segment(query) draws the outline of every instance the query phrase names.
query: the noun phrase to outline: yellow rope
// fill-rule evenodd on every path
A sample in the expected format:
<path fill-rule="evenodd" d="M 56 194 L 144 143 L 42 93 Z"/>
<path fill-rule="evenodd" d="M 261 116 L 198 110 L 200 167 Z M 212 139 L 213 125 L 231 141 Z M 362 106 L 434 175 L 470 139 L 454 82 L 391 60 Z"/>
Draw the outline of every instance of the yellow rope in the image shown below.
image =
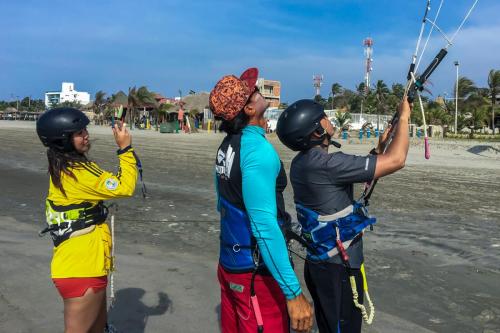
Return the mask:
<path fill-rule="evenodd" d="M 350 276 L 350 283 L 352 291 L 354 304 L 361 312 L 363 320 L 369 325 L 373 322 L 375 311 L 375 309 L 368 292 L 368 287 L 364 268 L 363 263 L 361 267 L 361 272 L 363 279 L 363 283 L 364 295 L 370 311 L 369 315 L 365 306 L 358 301 L 359 296 L 357 290 L 356 282 L 354 276 Z"/>

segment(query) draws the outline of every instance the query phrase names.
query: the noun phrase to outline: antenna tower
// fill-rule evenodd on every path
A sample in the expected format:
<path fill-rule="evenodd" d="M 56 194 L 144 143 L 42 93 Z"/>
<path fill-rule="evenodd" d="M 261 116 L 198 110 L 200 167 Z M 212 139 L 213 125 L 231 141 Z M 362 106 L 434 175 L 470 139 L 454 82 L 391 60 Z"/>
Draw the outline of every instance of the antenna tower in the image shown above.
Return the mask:
<path fill-rule="evenodd" d="M 367 37 L 366 39 L 365 37 L 363 44 L 364 44 L 365 64 L 365 92 L 367 95 L 370 89 L 370 79 L 372 68 L 373 70 L 372 65 L 373 60 L 372 56 L 373 52 L 373 40 L 371 37 Z"/>
<path fill-rule="evenodd" d="M 319 75 L 313 75 L 313 86 L 315 89 L 315 96 L 320 95 L 320 89 L 322 85 L 323 79 L 323 75 L 321 74 Z"/>

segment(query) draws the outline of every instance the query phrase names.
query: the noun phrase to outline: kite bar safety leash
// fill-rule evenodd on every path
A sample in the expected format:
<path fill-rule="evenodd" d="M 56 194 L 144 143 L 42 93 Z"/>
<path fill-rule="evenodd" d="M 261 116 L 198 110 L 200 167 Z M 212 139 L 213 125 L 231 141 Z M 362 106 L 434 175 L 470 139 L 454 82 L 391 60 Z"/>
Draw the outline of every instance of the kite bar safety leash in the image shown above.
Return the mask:
<path fill-rule="evenodd" d="M 112 239 L 111 248 L 111 252 L 110 285 L 110 309 L 114 306 L 115 299 L 114 278 L 114 273 L 116 270 L 115 246 L 115 214 L 118 209 L 117 203 L 114 203 L 109 206 L 109 210 L 111 211 L 110 225 L 111 233 L 111 241 Z"/>
<path fill-rule="evenodd" d="M 364 265 L 361 266 L 361 272 L 363 280 L 364 291 L 370 312 L 369 314 L 367 310 L 363 304 L 359 303 L 359 295 L 357 289 L 355 277 L 352 271 L 349 261 L 349 257 L 346 251 L 340 238 L 340 231 L 338 227 L 336 227 L 337 238 L 336 241 L 336 246 L 339 252 L 340 257 L 346 268 L 349 278 L 351 288 L 352 292 L 353 302 L 356 307 L 360 310 L 363 319 L 368 325 L 372 324 L 374 318 L 375 312 L 375 308 L 373 303 L 368 293 L 368 289 Z"/>
<path fill-rule="evenodd" d="M 118 210 L 118 206 L 116 203 L 112 203 L 112 204 L 108 206 L 108 211 L 111 212 L 110 224 L 111 240 L 111 248 L 110 259 L 111 263 L 110 268 L 110 305 L 108 309 L 108 313 L 114 306 L 115 300 L 114 276 L 115 268 L 116 268 L 115 261 L 115 215 Z M 114 326 L 107 322 L 105 326 L 104 333 L 118 333 L 118 330 Z"/>

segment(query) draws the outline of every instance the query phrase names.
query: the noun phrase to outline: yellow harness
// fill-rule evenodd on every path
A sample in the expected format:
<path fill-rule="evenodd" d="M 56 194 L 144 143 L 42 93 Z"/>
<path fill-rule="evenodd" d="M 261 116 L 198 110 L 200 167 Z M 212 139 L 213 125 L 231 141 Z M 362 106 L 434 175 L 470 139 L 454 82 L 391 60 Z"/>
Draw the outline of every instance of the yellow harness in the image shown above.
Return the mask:
<path fill-rule="evenodd" d="M 55 246 L 56 247 L 69 238 L 89 233 L 94 229 L 96 224 L 100 224 L 105 221 L 108 213 L 106 206 L 101 201 L 96 205 L 86 202 L 80 204 L 64 206 L 57 206 L 52 201 L 47 199 L 46 202 L 46 221 L 48 226 L 38 233 L 42 236 L 49 231 Z"/>

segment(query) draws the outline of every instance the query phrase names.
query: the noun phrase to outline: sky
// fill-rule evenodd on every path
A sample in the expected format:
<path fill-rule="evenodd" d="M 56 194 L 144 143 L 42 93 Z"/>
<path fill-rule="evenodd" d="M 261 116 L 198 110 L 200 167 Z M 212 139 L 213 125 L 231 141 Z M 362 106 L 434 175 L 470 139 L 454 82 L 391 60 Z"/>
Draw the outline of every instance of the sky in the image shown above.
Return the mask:
<path fill-rule="evenodd" d="M 426 1 L 422 0 L 276 0 L 272 1 L 236 0 L 159 0 L 131 1 L 127 0 L 45 1 L 15 1 L 1 0 L 0 5 L 0 100 L 13 100 L 19 97 L 43 98 L 45 91 L 58 91 L 63 81 L 74 82 L 76 90 L 89 92 L 93 98 L 96 91 L 103 90 L 109 95 L 120 90 L 127 91 L 128 87 L 146 85 L 150 90 L 172 97 L 192 91 L 210 91 L 220 77 L 229 74 L 238 75 L 249 67 L 258 67 L 263 78 L 282 81 L 282 102 L 291 103 L 297 99 L 313 97 L 312 75 L 323 74 L 322 96 L 327 97 L 332 83 L 337 82 L 351 90 L 364 79 L 363 38 L 370 36 L 374 41 L 372 83 L 380 79 L 387 83 L 404 82 L 415 46 Z M 486 86 L 489 69 L 500 69 L 500 0 L 481 0 L 458 36 L 447 57 L 432 76 L 430 88 L 434 96 L 453 93 L 456 71 L 453 61 L 460 60 L 460 74 L 469 77 L 479 86 Z M 445 0 L 437 23 L 446 34 L 452 35 L 474 0 Z M 423 68 L 445 44 L 444 38 L 434 32 L 422 61 Z M 434 18 L 440 0 L 433 0 L 429 17 Z"/>

